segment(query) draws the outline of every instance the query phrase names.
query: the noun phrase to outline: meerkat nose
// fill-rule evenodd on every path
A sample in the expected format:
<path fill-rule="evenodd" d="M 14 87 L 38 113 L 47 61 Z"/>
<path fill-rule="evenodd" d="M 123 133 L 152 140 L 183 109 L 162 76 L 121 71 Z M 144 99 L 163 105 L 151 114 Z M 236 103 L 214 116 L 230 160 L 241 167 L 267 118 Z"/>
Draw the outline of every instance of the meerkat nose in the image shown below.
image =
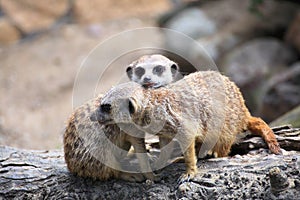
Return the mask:
<path fill-rule="evenodd" d="M 150 77 L 146 77 L 142 80 L 145 82 L 150 82 L 151 80 L 151 78 Z"/>

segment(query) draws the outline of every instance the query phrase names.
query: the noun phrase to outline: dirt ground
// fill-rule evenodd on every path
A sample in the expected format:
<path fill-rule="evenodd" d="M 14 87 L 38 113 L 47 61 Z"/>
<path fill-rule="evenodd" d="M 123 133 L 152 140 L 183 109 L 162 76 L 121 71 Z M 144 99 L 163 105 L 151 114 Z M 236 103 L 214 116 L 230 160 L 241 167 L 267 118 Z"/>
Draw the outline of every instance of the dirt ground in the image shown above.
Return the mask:
<path fill-rule="evenodd" d="M 115 20 L 108 23 L 103 23 L 89 26 L 69 24 L 33 38 L 25 40 L 15 45 L 6 47 L 0 47 L 0 145 L 6 145 L 29 149 L 50 149 L 62 147 L 62 136 L 64 129 L 65 122 L 72 111 L 72 96 L 74 81 L 81 64 L 90 51 L 97 45 L 109 37 L 122 31 L 142 27 L 151 26 L 155 26 L 155 18 L 151 12 L 151 17 L 146 16 L 141 19 L 137 18 L 129 18 L 121 20 Z M 113 77 L 114 71 L 110 71 Z"/>

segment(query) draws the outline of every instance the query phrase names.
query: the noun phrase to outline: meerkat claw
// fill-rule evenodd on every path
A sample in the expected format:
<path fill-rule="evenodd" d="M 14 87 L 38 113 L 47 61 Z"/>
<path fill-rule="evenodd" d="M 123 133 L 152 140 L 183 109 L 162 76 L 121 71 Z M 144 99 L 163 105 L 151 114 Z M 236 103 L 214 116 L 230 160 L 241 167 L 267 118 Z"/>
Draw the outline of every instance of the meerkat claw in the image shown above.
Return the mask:
<path fill-rule="evenodd" d="M 191 175 L 189 174 L 184 174 L 180 176 L 177 182 L 179 185 L 185 183 L 186 182 L 190 182 L 191 178 Z"/>
<path fill-rule="evenodd" d="M 270 144 L 272 145 L 269 145 L 269 148 L 271 152 L 277 155 L 282 155 L 282 151 L 279 145 L 274 144 Z"/>

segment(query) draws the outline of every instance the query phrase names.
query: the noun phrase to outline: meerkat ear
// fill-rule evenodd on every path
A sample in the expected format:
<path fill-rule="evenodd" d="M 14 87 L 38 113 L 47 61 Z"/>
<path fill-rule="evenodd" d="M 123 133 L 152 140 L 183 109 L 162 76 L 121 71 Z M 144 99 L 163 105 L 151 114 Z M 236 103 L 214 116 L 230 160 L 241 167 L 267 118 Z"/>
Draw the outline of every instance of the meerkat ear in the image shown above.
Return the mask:
<path fill-rule="evenodd" d="M 177 73 L 179 70 L 179 66 L 175 63 L 174 62 L 171 66 L 171 71 L 173 75 L 177 74 Z"/>
<path fill-rule="evenodd" d="M 127 75 L 130 80 L 132 80 L 133 70 L 132 66 L 128 66 L 126 70 Z"/>
<path fill-rule="evenodd" d="M 130 97 L 128 103 L 128 109 L 130 114 L 133 114 L 137 112 L 139 105 L 138 107 L 138 102 L 134 97 Z"/>

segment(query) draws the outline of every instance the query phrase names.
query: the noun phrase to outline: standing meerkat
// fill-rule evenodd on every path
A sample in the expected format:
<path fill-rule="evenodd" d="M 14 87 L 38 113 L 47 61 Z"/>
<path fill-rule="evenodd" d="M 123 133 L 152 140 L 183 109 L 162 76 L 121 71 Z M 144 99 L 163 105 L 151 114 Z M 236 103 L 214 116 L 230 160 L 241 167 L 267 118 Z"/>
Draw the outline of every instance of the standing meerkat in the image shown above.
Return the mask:
<path fill-rule="evenodd" d="M 102 98 L 102 94 L 98 98 L 93 99 L 79 107 L 75 110 L 68 120 L 66 129 L 64 135 L 64 154 L 68 169 L 72 173 L 82 177 L 87 177 L 100 180 L 107 180 L 111 178 L 122 179 L 127 181 L 138 182 L 145 180 L 145 178 L 157 181 L 158 177 L 153 174 L 148 161 L 144 140 L 144 132 L 135 129 L 135 135 L 129 135 L 123 132 L 117 124 L 101 125 L 90 120 L 92 112 L 93 114 Z M 126 155 L 132 144 L 134 148 L 143 174 L 123 172 L 120 162 Z M 124 90 L 127 94 L 129 91 Z"/>
<path fill-rule="evenodd" d="M 179 79 L 180 74 L 178 65 L 164 56 L 159 54 L 153 54 L 151 55 L 145 55 L 134 61 L 127 67 L 126 72 L 129 79 L 141 85 L 146 88 L 157 88 L 165 86 Z"/>
<path fill-rule="evenodd" d="M 176 137 L 181 147 L 186 165 L 186 171 L 179 180 L 184 181 L 194 177 L 197 172 L 195 147 L 195 143 L 199 143 L 203 145 L 207 143 L 213 144 L 211 150 L 220 157 L 227 156 L 236 138 L 236 135 L 246 130 L 263 137 L 272 153 L 279 154 L 281 151 L 279 145 L 273 132 L 267 124 L 261 119 L 252 116 L 245 105 L 244 100 L 237 86 L 226 77 L 217 72 L 211 71 L 196 72 L 185 77 L 181 80 L 163 87 L 153 90 L 148 90 L 133 82 L 120 85 L 110 90 L 110 94 L 118 94 L 126 88 L 130 88 L 130 95 L 118 95 L 117 99 L 115 95 L 105 95 L 102 100 L 100 105 L 95 114 L 96 118 L 100 124 L 119 123 L 128 123 L 136 125 L 140 129 L 149 133 L 157 134 L 163 137 L 170 138 Z"/>

